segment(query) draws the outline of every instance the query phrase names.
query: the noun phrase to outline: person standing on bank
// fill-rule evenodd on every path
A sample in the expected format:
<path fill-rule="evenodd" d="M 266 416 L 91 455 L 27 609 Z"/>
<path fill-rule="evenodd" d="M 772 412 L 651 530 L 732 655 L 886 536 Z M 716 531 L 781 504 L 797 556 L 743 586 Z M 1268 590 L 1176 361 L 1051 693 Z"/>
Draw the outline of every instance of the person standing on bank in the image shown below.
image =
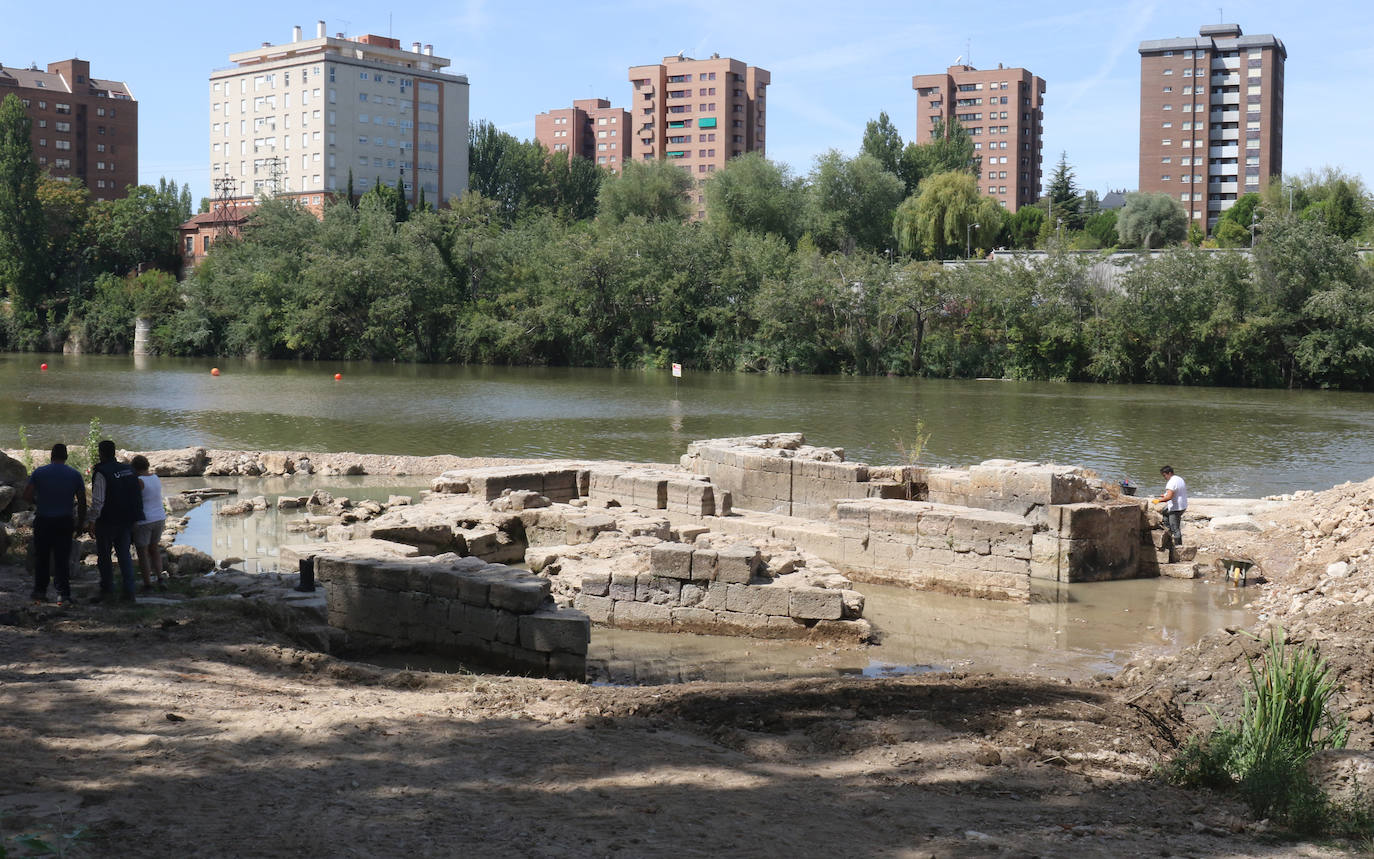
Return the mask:
<path fill-rule="evenodd" d="M 141 482 L 130 465 L 117 460 L 115 444 L 110 440 L 101 440 L 98 446 L 99 462 L 92 468 L 92 497 L 88 520 L 97 544 L 97 563 L 100 580 L 100 594 L 97 601 L 114 597 L 113 573 L 110 554 L 113 549 L 121 568 L 121 600 L 133 602 L 135 597 L 135 580 L 133 563 L 130 551 L 133 525 L 143 519 Z"/>
<path fill-rule="evenodd" d="M 145 593 L 165 589 L 161 583 L 162 561 L 160 542 L 165 526 L 165 515 L 160 478 L 150 471 L 150 461 L 142 454 L 132 457 L 131 466 L 141 483 L 143 519 L 135 523 L 132 530 L 132 541 L 137 557 Z"/>
<path fill-rule="evenodd" d="M 1165 492 L 1154 501 L 1165 505 L 1163 513 L 1165 523 L 1173 537 L 1175 545 L 1182 546 L 1184 542 L 1181 530 L 1181 522 L 1188 505 L 1188 494 L 1185 481 L 1175 473 L 1171 466 L 1167 465 L 1160 469 L 1160 475 L 1166 479 Z"/>
<path fill-rule="evenodd" d="M 71 550 L 77 523 L 84 522 L 86 515 L 86 495 L 83 478 L 77 470 L 67 465 L 68 451 L 64 444 L 58 443 L 51 448 L 50 463 L 34 470 L 24 489 L 23 498 L 37 506 L 33 523 L 34 577 L 33 601 L 46 601 L 50 575 L 56 586 L 60 604 L 69 605 L 72 601 L 69 578 Z"/>

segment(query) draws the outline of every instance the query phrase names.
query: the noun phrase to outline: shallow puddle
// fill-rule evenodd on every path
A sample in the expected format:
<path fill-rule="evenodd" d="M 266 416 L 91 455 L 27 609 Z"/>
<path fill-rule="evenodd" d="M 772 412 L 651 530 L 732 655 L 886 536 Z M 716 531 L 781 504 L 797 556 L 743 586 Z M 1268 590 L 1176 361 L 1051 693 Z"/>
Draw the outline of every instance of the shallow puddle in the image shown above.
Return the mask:
<path fill-rule="evenodd" d="M 683 635 L 594 628 L 588 660 L 590 680 L 617 685 L 819 677 L 847 674 L 881 677 L 943 670 L 1013 672 L 1080 679 L 1100 673 L 1113 673 L 1135 654 L 1162 655 L 1180 650 L 1220 627 L 1250 625 L 1255 613 L 1245 606 L 1252 590 L 1230 587 L 1222 580 L 1160 579 L 1040 587 L 1029 604 L 987 601 L 878 585 L 857 585 L 866 597 L 865 616 L 879 632 L 879 643 L 865 647 L 842 647 L 719 636 Z M 177 542 L 201 549 L 217 559 L 238 558 L 247 571 L 274 571 L 279 547 L 318 539 L 288 529 L 287 522 L 304 517 L 303 509 L 276 510 L 278 495 L 307 495 L 318 488 L 355 500 L 386 500 L 389 495 L 417 495 L 428 486 L 411 477 L 312 477 L 164 479 L 166 493 L 204 486 L 238 489 L 238 496 L 214 499 L 188 513 L 189 523 Z M 258 495 L 267 496 L 270 509 L 245 516 L 214 516 L 218 507 Z M 422 670 L 458 670 L 455 662 L 408 654 L 385 664 Z"/>

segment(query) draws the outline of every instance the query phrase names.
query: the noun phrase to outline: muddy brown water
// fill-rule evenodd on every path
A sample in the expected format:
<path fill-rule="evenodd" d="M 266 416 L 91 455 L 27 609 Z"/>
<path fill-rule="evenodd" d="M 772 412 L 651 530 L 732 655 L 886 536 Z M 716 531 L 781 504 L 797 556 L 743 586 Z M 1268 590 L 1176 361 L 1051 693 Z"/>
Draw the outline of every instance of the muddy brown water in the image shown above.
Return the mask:
<path fill-rule="evenodd" d="M 876 677 L 935 671 L 1010 672 L 1079 679 L 1117 671 L 1134 655 L 1161 656 L 1178 651 L 1220 627 L 1249 625 L 1255 617 L 1246 600 L 1252 592 L 1215 580 L 1151 579 L 1040 587 L 1029 604 L 987 601 L 880 585 L 857 585 L 866 597 L 865 615 L 880 634 L 877 644 L 864 647 L 843 647 L 720 636 L 683 635 L 594 628 L 588 662 L 592 682 L 645 685 L 694 681 L 741 681 L 855 674 Z M 307 495 L 318 487 L 353 500 L 385 500 L 390 494 L 417 496 L 426 486 L 413 477 L 313 477 L 168 479 L 163 484 L 168 495 L 196 485 L 237 489 L 237 497 L 212 500 L 188 513 L 190 523 L 177 541 L 206 551 L 217 559 L 238 558 L 248 571 L 275 571 L 279 546 L 312 539 L 286 526 L 305 511 L 272 509 L 245 516 L 214 516 L 218 506 L 261 494 L 274 504 L 278 495 Z M 390 655 L 382 664 L 428 671 L 457 670 L 456 662 L 422 655 Z"/>

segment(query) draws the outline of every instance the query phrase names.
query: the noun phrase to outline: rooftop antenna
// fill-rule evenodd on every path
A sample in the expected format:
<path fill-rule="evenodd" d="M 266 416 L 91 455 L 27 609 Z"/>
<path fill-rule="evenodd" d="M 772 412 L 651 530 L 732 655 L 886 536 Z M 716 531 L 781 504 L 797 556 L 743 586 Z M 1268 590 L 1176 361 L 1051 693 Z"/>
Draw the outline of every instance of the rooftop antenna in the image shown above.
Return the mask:
<path fill-rule="evenodd" d="M 393 35 L 393 13 L 389 12 L 388 15 L 388 38 L 391 38 Z"/>
<path fill-rule="evenodd" d="M 966 50 L 965 55 L 967 59 L 967 64 L 972 66 L 971 49 L 971 39 L 966 39 Z"/>

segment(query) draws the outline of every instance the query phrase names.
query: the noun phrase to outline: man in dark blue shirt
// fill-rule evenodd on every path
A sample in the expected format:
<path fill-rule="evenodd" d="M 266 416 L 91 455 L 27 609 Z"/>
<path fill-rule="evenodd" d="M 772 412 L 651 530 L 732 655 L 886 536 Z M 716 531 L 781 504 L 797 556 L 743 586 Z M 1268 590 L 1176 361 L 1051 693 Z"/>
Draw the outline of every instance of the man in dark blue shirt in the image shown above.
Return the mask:
<path fill-rule="evenodd" d="M 141 482 L 129 464 L 117 460 L 115 444 L 110 440 L 101 440 L 98 446 L 99 462 L 92 468 L 92 492 L 89 518 L 97 546 L 97 563 L 100 579 L 100 595 L 96 601 L 108 599 L 114 595 L 113 573 L 110 555 L 112 549 L 117 557 L 121 572 L 121 600 L 131 602 L 135 600 L 135 580 L 131 549 L 131 533 L 134 523 L 143 519 Z"/>
<path fill-rule="evenodd" d="M 83 478 L 79 472 L 66 464 L 68 453 L 65 444 L 54 444 L 51 453 L 51 462 L 34 470 L 25 487 L 24 499 L 36 504 L 33 534 L 35 559 L 33 600 L 40 602 L 46 600 L 50 575 L 55 580 L 60 602 L 70 604 L 70 554 L 77 521 L 84 522 L 87 504 Z"/>

